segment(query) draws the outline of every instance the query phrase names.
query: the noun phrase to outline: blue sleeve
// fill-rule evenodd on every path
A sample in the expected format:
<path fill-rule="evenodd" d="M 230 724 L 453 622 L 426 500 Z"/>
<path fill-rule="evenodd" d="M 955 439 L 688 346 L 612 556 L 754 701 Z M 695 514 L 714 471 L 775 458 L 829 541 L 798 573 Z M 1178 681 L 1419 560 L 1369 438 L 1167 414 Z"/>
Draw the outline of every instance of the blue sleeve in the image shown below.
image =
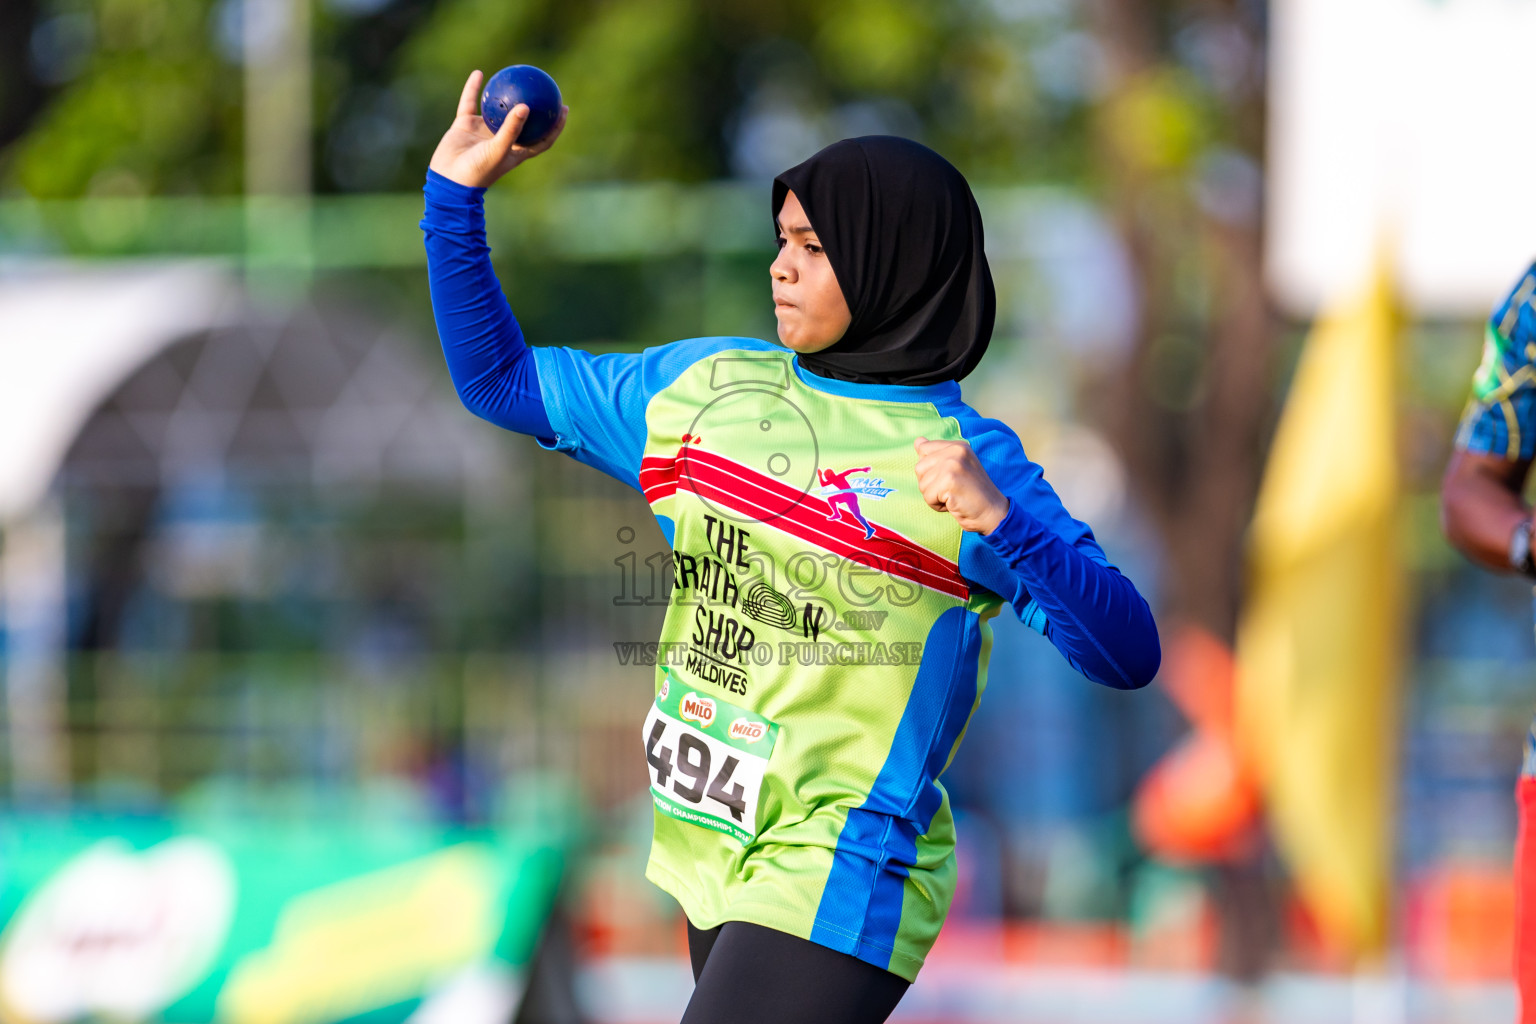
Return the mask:
<path fill-rule="evenodd" d="M 450 375 L 462 400 L 473 413 L 508 429 L 533 435 L 542 448 L 564 452 L 640 490 L 638 470 L 646 436 L 645 410 L 651 399 L 697 360 L 728 349 L 771 350 L 779 347 L 758 339 L 724 337 L 687 339 L 633 353 L 596 354 L 565 346 L 528 346 L 494 275 L 486 242 L 483 207 L 485 189 L 460 185 L 430 170 L 424 188 L 426 209 L 423 220 L 433 309 Z"/>
<path fill-rule="evenodd" d="M 1471 393 L 1462 414 L 1456 437 L 1457 448 L 1514 461 L 1529 460 L 1536 456 L 1536 266 L 1531 267 L 1485 323 L 1483 357 L 1473 377 Z"/>
<path fill-rule="evenodd" d="M 450 376 L 464 405 L 477 415 L 503 427 L 548 441 L 554 435 L 545 408 L 534 360 L 492 269 L 485 233 L 483 202 L 485 189 L 461 185 L 429 170 L 424 188 L 425 213 L 420 225 L 424 232 L 432 306 Z"/>
<path fill-rule="evenodd" d="M 646 409 L 653 397 L 699 360 L 727 351 L 770 351 L 781 347 L 759 339 L 735 337 L 704 337 L 676 341 L 633 353 L 594 353 L 566 346 L 540 346 L 533 348 L 553 439 L 538 442 L 547 449 L 563 451 L 578 461 L 598 469 L 643 493 L 639 480 L 640 464 L 647 436 Z"/>
<path fill-rule="evenodd" d="M 964 533 L 960 561 L 963 575 L 1007 600 L 1020 619 L 1046 636 L 1074 668 L 1095 682 L 1121 689 L 1135 689 L 1150 683 L 1159 668 L 1162 653 L 1156 627 L 1148 604 L 1128 578 L 1111 565 L 1086 524 L 1070 516 L 1044 477 L 1041 467 L 1027 458 L 1016 435 L 1002 423 L 972 415 L 960 416 L 962 431 L 994 483 L 1009 500 L 1009 511 L 992 534 Z"/>

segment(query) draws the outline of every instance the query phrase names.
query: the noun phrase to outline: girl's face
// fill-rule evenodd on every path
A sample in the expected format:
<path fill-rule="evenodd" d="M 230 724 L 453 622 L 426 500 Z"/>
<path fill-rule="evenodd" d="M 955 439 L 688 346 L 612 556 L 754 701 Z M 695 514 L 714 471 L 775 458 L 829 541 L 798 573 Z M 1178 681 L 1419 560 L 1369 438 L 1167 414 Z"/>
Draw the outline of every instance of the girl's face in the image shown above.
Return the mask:
<path fill-rule="evenodd" d="M 770 267 L 778 337 L 785 346 L 799 353 L 815 353 L 827 348 L 842 337 L 851 322 L 851 314 L 832 268 L 796 195 L 789 190 L 779 213 L 779 254 Z"/>

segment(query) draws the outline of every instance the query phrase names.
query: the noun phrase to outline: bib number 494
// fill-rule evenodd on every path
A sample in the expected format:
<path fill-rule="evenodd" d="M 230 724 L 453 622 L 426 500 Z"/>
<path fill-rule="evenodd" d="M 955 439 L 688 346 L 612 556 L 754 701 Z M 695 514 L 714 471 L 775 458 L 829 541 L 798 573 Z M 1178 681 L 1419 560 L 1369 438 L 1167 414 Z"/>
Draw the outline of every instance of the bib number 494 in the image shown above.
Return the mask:
<path fill-rule="evenodd" d="M 759 716 L 715 699 L 687 691 L 680 692 L 664 689 L 646 717 L 643 734 L 645 754 L 650 771 L 653 800 L 658 811 L 678 821 L 729 834 L 744 844 L 756 834 L 759 799 L 767 763 L 777 736 L 777 727 Z"/>
<path fill-rule="evenodd" d="M 743 823 L 747 807 L 744 787 L 738 782 L 725 789 L 740 764 L 740 757 L 725 755 L 717 773 L 710 782 L 713 757 L 708 743 L 685 731 L 678 733 L 675 766 L 672 750 L 661 744 L 667 730 L 667 720 L 659 717 L 650 730 L 646 752 L 647 760 L 655 771 L 657 786 L 665 787 L 670 777 L 672 792 L 693 804 L 701 804 L 706 795 L 728 809 L 735 821 Z"/>

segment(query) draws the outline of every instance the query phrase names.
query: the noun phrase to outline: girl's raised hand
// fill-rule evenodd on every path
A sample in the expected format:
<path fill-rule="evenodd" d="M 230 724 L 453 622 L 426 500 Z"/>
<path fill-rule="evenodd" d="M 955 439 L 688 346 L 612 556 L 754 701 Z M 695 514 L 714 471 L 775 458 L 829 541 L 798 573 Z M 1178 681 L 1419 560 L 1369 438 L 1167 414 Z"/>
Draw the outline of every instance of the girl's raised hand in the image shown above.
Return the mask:
<path fill-rule="evenodd" d="M 498 131 L 492 134 L 478 112 L 478 97 L 483 78 L 482 71 L 476 70 L 469 75 L 460 97 L 455 119 L 440 141 L 430 161 L 430 169 L 462 185 L 487 188 L 518 164 L 547 150 L 563 131 L 569 108 L 564 104 L 556 124 L 546 137 L 533 146 L 516 145 L 516 140 L 529 114 L 527 104 L 519 104 L 512 109 Z"/>

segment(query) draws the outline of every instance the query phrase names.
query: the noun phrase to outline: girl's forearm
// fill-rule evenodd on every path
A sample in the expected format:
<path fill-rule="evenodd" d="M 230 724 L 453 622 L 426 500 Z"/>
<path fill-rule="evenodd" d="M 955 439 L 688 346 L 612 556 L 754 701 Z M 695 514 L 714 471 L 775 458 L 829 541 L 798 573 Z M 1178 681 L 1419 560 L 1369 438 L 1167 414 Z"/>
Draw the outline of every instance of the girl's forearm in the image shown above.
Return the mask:
<path fill-rule="evenodd" d="M 420 224 L 425 234 L 429 282 L 434 315 L 451 378 L 463 403 L 475 414 L 508 429 L 549 439 L 554 434 L 542 399 L 532 350 L 528 347 L 492 269 L 485 234 L 483 207 L 484 189 L 460 185 L 429 170 L 425 187 L 425 215 Z"/>
<path fill-rule="evenodd" d="M 1096 682 L 1121 689 L 1136 689 L 1149 683 L 1159 668 L 1161 651 L 1155 623 L 1145 600 L 1126 576 L 1082 554 L 1026 510 L 1019 501 L 1010 499 L 1009 510 L 997 528 L 982 538 L 1017 572 L 1050 621 L 1046 635 L 1075 668 Z"/>

